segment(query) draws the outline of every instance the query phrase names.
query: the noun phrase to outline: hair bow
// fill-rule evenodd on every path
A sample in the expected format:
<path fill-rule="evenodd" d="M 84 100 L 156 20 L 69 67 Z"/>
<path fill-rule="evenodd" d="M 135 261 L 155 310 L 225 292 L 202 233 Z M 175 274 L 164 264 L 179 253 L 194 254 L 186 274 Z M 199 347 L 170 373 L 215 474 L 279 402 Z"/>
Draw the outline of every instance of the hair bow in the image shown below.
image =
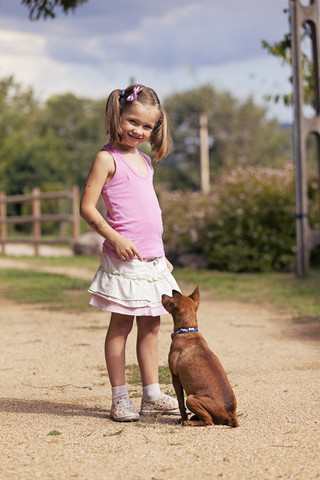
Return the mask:
<path fill-rule="evenodd" d="M 131 102 L 138 99 L 137 98 L 138 93 L 144 88 L 141 86 L 135 86 L 134 88 L 133 86 L 133 91 L 126 99 L 126 100 Z"/>

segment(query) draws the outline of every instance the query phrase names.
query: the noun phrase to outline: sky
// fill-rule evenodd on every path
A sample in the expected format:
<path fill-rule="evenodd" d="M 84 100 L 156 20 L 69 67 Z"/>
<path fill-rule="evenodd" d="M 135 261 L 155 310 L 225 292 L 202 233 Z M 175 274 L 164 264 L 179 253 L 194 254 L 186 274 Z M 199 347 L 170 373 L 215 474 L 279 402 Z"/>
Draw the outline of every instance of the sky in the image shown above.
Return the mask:
<path fill-rule="evenodd" d="M 290 92 L 291 86 L 288 80 L 292 71 L 262 48 L 261 41 L 278 42 L 289 32 L 288 14 L 283 11 L 288 8 L 290 0 L 89 0 L 67 15 L 56 9 L 56 19 L 30 21 L 27 7 L 21 4 L 21 0 L 0 0 L 0 78 L 10 75 L 25 88 L 32 88 L 37 97 L 44 100 L 52 95 L 71 92 L 78 96 L 93 98 L 106 98 L 113 89 L 126 87 L 132 80 L 154 88 L 161 99 L 173 93 L 183 91 L 209 83 L 218 90 L 229 91 L 240 101 L 252 96 L 256 103 L 268 107 L 267 118 L 276 118 L 281 122 L 292 122 L 292 108 L 265 102 L 264 95 Z"/>

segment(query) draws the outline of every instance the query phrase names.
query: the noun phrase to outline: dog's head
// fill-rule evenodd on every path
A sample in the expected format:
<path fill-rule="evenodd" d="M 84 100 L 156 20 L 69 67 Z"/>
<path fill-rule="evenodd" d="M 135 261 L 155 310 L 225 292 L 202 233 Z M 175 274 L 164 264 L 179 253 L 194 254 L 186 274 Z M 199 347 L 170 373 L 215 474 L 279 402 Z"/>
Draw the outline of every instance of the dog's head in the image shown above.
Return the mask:
<path fill-rule="evenodd" d="M 172 291 L 172 296 L 162 295 L 162 304 L 167 311 L 172 315 L 174 321 L 175 329 L 193 327 L 197 326 L 197 320 L 196 311 L 198 310 L 200 299 L 199 287 L 197 286 L 194 291 L 190 296 L 184 296 L 179 292 L 175 290 Z"/>

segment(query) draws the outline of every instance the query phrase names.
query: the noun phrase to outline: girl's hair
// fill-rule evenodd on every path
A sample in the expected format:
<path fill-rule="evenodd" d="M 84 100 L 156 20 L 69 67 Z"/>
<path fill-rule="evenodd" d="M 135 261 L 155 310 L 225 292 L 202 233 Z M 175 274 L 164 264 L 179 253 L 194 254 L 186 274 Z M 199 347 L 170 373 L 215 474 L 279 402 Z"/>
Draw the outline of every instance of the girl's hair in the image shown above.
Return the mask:
<path fill-rule="evenodd" d="M 167 114 L 161 105 L 158 97 L 155 91 L 151 88 L 142 85 L 132 84 L 124 90 L 118 89 L 112 91 L 108 98 L 105 111 L 106 131 L 106 135 L 109 135 L 109 141 L 112 146 L 118 145 L 121 141 L 123 137 L 123 132 L 120 126 L 120 118 L 122 114 L 133 102 L 126 99 L 133 93 L 134 87 L 143 87 L 137 95 L 135 100 L 148 107 L 153 106 L 159 108 L 159 118 L 150 136 L 149 141 L 151 148 L 151 153 L 155 155 L 156 162 L 167 156 L 169 153 L 171 145 L 171 139 Z"/>

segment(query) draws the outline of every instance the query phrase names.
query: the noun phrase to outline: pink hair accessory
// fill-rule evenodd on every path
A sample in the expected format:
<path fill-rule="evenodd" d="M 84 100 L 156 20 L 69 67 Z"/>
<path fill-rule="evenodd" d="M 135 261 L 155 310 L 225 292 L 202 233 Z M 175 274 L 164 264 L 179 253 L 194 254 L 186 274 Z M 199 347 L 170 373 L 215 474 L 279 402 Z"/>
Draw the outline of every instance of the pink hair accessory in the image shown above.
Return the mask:
<path fill-rule="evenodd" d="M 133 86 L 133 91 L 126 99 L 126 100 L 131 102 L 138 99 L 137 98 L 138 93 L 144 88 L 141 86 L 135 86 L 134 88 Z"/>

